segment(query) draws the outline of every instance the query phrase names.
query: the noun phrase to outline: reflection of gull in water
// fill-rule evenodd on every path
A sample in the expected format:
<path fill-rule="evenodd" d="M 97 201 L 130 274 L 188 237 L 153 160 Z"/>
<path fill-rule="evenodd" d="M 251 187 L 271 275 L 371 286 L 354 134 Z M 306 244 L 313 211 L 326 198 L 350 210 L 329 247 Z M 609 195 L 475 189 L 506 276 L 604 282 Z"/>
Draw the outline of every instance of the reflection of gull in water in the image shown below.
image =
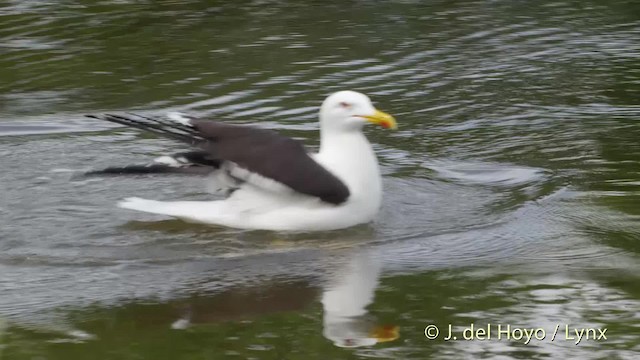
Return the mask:
<path fill-rule="evenodd" d="M 182 315 L 171 324 L 172 329 L 185 329 L 195 325 L 200 325 L 220 323 L 227 321 L 240 321 L 257 318 L 269 314 L 285 312 L 301 311 L 316 299 L 318 293 L 316 288 L 311 286 L 307 281 L 303 280 L 291 280 L 284 282 L 274 280 L 251 286 L 244 286 L 234 287 L 213 296 L 193 296 L 185 300 L 177 300 L 171 303 L 172 311 Z"/>
<path fill-rule="evenodd" d="M 366 307 L 372 303 L 380 274 L 381 266 L 379 259 L 370 252 L 366 251 L 356 254 L 334 279 L 330 280 L 323 293 L 322 300 L 324 311 L 323 323 L 324 327 L 323 335 L 339 347 L 349 347 L 370 346 L 380 342 L 392 341 L 398 338 L 398 328 L 394 326 L 378 326 L 374 324 L 375 318 L 367 315 Z"/>

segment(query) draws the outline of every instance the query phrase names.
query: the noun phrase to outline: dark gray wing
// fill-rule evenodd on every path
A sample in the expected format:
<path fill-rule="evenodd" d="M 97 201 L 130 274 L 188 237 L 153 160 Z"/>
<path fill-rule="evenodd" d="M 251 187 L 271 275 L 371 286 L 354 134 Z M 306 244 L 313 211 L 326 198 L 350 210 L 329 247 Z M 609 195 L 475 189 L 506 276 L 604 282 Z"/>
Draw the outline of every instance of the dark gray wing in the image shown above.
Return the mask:
<path fill-rule="evenodd" d="M 311 158 L 300 142 L 272 131 L 248 126 L 233 125 L 201 119 L 190 119 L 188 124 L 182 124 L 175 121 L 130 114 L 126 115 L 107 115 L 91 117 L 116 123 L 151 132 L 196 146 L 206 151 L 212 161 L 229 161 L 244 169 L 283 184 L 297 192 L 320 198 L 323 201 L 334 204 L 339 204 L 347 200 L 350 194 L 349 189 L 334 175 Z"/>

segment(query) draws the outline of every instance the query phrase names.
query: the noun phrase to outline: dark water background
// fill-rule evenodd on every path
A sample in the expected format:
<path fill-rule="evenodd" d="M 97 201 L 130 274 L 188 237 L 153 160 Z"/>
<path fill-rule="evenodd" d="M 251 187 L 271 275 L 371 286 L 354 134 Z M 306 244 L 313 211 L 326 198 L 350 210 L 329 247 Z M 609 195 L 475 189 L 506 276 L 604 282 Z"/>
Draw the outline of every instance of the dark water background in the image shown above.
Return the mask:
<path fill-rule="evenodd" d="M 545 358 L 636 359 L 640 351 L 640 5 L 638 1 L 162 1 L 0 0 L 0 359 L 354 359 L 358 358 L 437 359 L 506 359 Z M 328 93 L 348 88 L 368 93 L 379 108 L 396 115 L 401 129 L 395 133 L 372 128 L 367 132 L 379 156 L 385 176 L 385 205 L 375 224 L 336 232 L 292 235 L 197 226 L 115 208 L 115 201 L 133 195 L 155 199 L 206 198 L 202 179 L 178 177 L 86 179 L 79 175 L 87 169 L 138 162 L 169 152 L 182 150 L 181 144 L 83 118 L 84 113 L 126 110 L 157 112 L 181 110 L 225 121 L 258 123 L 317 145 L 317 106 Z M 460 333 L 471 324 L 545 329 L 547 337 L 524 345 L 524 340 L 443 341 L 449 323 Z M 356 337 L 381 324 L 399 327 L 399 338 L 372 346 L 344 349 L 333 343 Z M 325 298 L 331 291 L 347 291 L 342 302 L 366 307 L 368 313 L 335 326 Z M 556 325 L 607 330 L 607 339 L 574 341 L 550 337 Z M 439 340 L 427 340 L 422 332 L 429 323 L 441 327 Z M 190 319 L 190 327 L 179 329 L 180 319 Z"/>

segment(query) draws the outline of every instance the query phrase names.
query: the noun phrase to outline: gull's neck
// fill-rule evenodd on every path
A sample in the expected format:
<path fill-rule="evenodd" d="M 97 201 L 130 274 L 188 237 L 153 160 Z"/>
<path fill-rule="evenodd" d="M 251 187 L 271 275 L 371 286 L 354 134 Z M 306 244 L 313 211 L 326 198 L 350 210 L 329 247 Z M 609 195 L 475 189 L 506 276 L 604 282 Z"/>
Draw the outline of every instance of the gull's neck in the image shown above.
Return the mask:
<path fill-rule="evenodd" d="M 322 129 L 320 149 L 318 159 L 326 168 L 337 176 L 349 187 L 352 199 L 367 198 L 368 207 L 376 211 L 380 204 L 382 195 L 381 178 L 377 158 L 368 140 L 360 130 L 346 131 L 338 131 L 331 129 Z"/>
<path fill-rule="evenodd" d="M 369 142 L 363 133 L 359 130 L 347 131 L 338 131 L 330 129 L 322 129 L 320 136 L 320 143 L 319 156 L 329 158 L 337 162 L 346 163 L 360 163 L 364 165 L 374 165 L 377 171 L 377 159 Z"/>

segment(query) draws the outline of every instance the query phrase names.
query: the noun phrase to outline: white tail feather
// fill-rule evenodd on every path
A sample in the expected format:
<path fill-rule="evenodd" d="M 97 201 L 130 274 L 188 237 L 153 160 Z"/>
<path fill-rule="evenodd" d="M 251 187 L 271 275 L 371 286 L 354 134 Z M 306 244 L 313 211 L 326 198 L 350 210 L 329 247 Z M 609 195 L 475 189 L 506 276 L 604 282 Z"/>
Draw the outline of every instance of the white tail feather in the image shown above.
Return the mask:
<path fill-rule="evenodd" d="M 123 200 L 118 203 L 119 207 L 126 209 L 174 217 L 190 222 L 207 223 L 216 223 L 224 225 L 234 222 L 236 218 L 233 213 L 228 211 L 226 201 L 179 201 L 167 202 L 144 199 L 136 197 L 131 197 Z"/>

